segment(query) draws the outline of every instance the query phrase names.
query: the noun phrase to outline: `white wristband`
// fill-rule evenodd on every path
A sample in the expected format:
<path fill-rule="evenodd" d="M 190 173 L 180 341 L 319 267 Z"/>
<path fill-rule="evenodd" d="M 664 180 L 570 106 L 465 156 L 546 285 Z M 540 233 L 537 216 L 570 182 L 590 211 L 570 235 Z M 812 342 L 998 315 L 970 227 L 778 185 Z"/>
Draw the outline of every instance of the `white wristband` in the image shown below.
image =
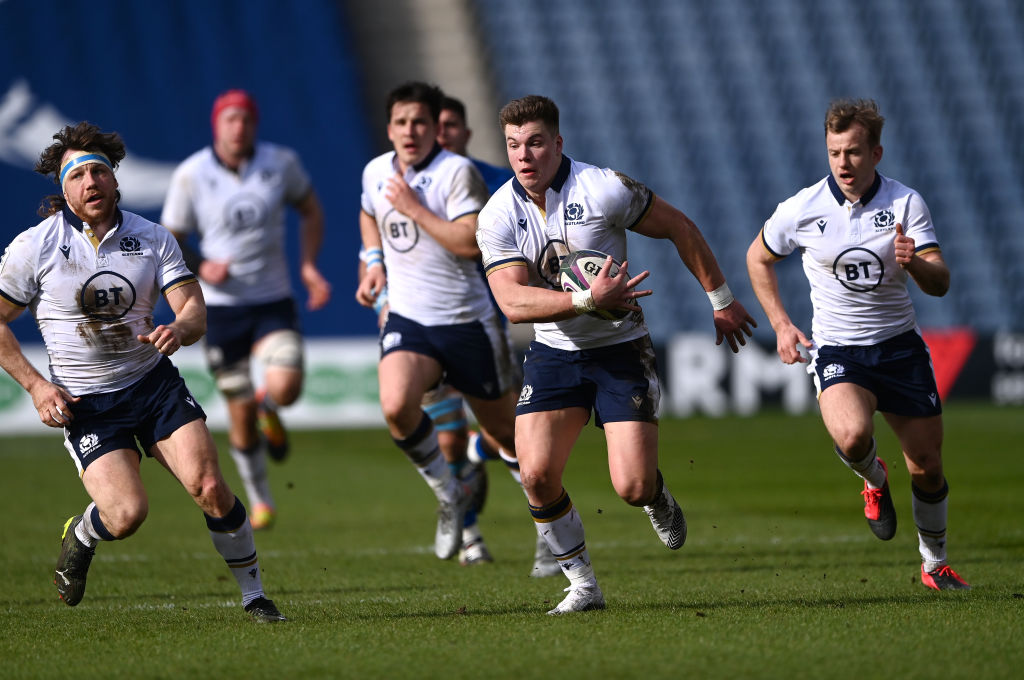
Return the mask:
<path fill-rule="evenodd" d="M 572 292 L 572 305 L 574 310 L 577 315 L 581 315 L 596 309 L 596 304 L 594 300 L 592 290 L 589 289 L 585 291 Z"/>
<path fill-rule="evenodd" d="M 735 299 L 727 283 L 723 283 L 722 285 L 714 290 L 707 293 L 713 308 L 716 311 L 722 310 L 732 304 Z"/>

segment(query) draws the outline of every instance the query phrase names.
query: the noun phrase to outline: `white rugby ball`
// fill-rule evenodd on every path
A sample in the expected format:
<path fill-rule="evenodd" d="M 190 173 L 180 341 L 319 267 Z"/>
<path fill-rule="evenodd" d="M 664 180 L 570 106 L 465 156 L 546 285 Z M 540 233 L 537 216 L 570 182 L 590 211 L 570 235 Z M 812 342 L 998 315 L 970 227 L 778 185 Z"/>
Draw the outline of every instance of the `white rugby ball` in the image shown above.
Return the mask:
<path fill-rule="evenodd" d="M 592 282 L 604 265 L 608 257 L 606 253 L 594 250 L 580 250 L 571 253 L 563 258 L 560 264 L 559 281 L 563 290 L 570 292 L 580 292 L 588 290 Z M 619 309 L 598 309 L 587 313 L 590 315 L 605 320 L 619 320 L 629 315 L 632 311 Z M 609 269 L 609 276 L 613 277 L 618 274 L 621 264 L 613 259 L 612 263 Z"/>

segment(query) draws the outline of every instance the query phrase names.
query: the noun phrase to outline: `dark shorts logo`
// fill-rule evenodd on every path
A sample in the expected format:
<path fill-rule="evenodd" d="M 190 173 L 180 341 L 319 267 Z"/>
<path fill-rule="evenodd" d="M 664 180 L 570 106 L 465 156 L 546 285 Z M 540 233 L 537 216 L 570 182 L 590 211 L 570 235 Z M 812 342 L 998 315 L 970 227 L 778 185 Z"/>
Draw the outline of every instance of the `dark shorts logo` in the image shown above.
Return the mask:
<path fill-rule="evenodd" d="M 859 292 L 868 292 L 878 287 L 884 276 L 884 263 L 873 251 L 858 247 L 845 250 L 835 260 L 833 266 L 833 272 L 837 280 L 848 290 Z"/>
<path fill-rule="evenodd" d="M 102 271 L 89 278 L 82 287 L 79 294 L 79 301 L 82 312 L 91 319 L 108 322 L 116 321 L 124 317 L 133 307 L 136 300 L 136 291 L 130 281 L 118 273 L 107 271 Z"/>
<path fill-rule="evenodd" d="M 553 239 L 548 241 L 542 249 L 537 261 L 535 264 L 539 275 L 553 288 L 561 290 L 559 279 L 559 269 L 562 258 L 569 254 L 569 250 L 565 242 L 559 239 Z"/>
<path fill-rule="evenodd" d="M 385 216 L 380 226 L 384 237 L 395 251 L 403 253 L 412 250 L 418 242 L 419 230 L 417 223 L 393 208 Z"/>

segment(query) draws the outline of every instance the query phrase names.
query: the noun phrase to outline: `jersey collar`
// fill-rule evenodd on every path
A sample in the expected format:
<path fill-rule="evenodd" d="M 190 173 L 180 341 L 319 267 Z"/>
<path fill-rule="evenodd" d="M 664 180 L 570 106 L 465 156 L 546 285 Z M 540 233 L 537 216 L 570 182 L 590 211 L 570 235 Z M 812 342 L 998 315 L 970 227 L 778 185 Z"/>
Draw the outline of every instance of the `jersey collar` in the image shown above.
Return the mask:
<path fill-rule="evenodd" d="M 571 159 L 567 156 L 563 154 L 560 165 L 548 189 L 560 194 L 569 176 L 571 169 Z M 513 190 L 525 201 L 530 201 L 527 193 L 516 177 L 513 177 Z"/>
<path fill-rule="evenodd" d="M 867 205 L 870 201 L 878 192 L 881 186 L 881 175 L 876 171 L 874 180 L 872 184 L 859 201 L 862 207 Z M 841 207 L 847 200 L 847 198 L 841 189 L 831 173 L 827 177 L 828 186 L 833 196 Z"/>
<path fill-rule="evenodd" d="M 83 231 L 84 220 L 78 216 L 65 204 L 62 208 L 62 212 L 65 219 L 71 226 L 80 232 Z M 115 219 L 110 231 L 119 227 L 123 221 L 123 215 L 119 208 L 115 206 Z"/>
<path fill-rule="evenodd" d="M 443 150 L 441 146 L 435 142 L 434 146 L 428 155 L 419 163 L 412 166 L 413 170 L 417 172 L 420 172 L 428 167 L 441 152 Z"/>

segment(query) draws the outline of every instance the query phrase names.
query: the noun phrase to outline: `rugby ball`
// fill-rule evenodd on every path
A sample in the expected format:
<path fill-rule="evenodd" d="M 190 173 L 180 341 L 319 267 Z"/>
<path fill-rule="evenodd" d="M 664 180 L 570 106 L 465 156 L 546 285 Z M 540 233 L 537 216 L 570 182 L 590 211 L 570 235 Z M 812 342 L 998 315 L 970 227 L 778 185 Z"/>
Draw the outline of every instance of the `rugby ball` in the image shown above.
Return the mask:
<path fill-rule="evenodd" d="M 562 259 L 560 264 L 559 281 L 563 290 L 569 292 L 580 292 L 588 290 L 592 281 L 598 274 L 604 265 L 608 255 L 602 252 L 594 250 L 580 250 L 569 254 Z M 605 320 L 619 320 L 629 315 L 632 311 L 617 309 L 613 310 L 597 309 L 586 314 Z M 609 276 L 616 277 L 622 264 L 614 260 L 609 269 Z"/>

